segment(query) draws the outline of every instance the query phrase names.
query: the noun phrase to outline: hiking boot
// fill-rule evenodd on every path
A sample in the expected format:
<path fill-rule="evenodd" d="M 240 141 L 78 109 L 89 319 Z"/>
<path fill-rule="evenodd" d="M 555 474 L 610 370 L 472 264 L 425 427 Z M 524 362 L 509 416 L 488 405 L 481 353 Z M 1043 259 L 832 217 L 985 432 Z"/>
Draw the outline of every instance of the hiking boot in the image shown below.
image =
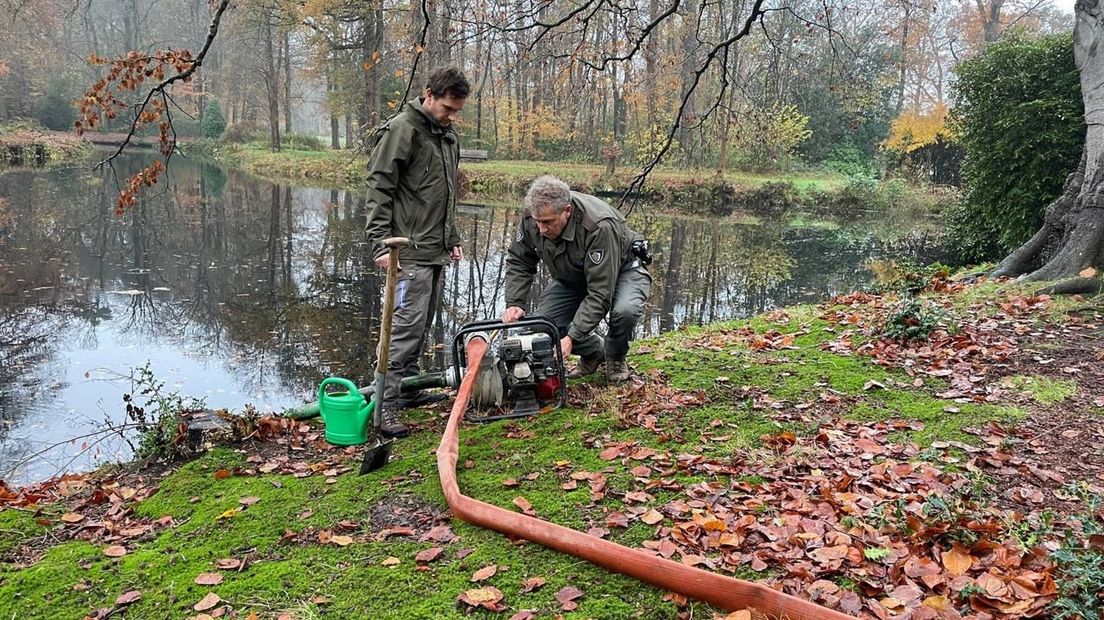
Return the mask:
<path fill-rule="evenodd" d="M 621 361 L 608 362 L 606 368 L 606 380 L 612 383 L 623 382 L 629 380 L 631 376 L 631 371 L 626 361 L 620 360 Z"/>
<path fill-rule="evenodd" d="M 602 366 L 605 360 L 602 356 L 591 358 L 581 358 L 579 363 L 567 374 L 567 378 L 579 378 L 587 376 L 594 373 Z"/>
<path fill-rule="evenodd" d="M 397 400 L 402 409 L 407 409 L 425 407 L 444 400 L 448 397 L 446 394 L 438 392 L 431 392 L 420 390 L 419 391 L 401 396 Z"/>
<path fill-rule="evenodd" d="M 380 431 L 385 438 L 401 438 L 409 435 L 409 429 L 402 422 L 399 416 L 400 408 L 400 403 L 388 403 L 383 406 L 381 414 L 381 422 Z"/>

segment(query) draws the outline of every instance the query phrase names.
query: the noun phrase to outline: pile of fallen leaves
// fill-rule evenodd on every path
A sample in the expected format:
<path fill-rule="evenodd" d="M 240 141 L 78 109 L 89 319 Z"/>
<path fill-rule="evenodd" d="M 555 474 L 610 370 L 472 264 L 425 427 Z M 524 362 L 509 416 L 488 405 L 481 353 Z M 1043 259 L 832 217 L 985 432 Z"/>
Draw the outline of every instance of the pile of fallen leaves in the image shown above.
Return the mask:
<path fill-rule="evenodd" d="M 785 591 L 862 618 L 1002 618 L 1045 617 L 1045 608 L 1055 598 L 1054 563 L 1047 558 L 1062 530 L 1026 550 L 1007 534 L 1007 524 L 1025 516 L 985 505 L 965 475 L 947 472 L 931 462 L 918 462 L 919 448 L 887 441 L 894 430 L 923 428 L 919 422 L 877 423 L 823 422 L 816 437 L 801 438 L 788 433 L 764 437 L 765 447 L 720 460 L 691 452 L 662 451 L 624 442 L 602 443 L 600 457 L 632 472 L 634 483 L 629 489 L 611 489 L 604 472 L 575 471 L 565 464 L 557 469 L 566 490 L 585 480 L 590 486 L 590 500 L 617 499 L 623 508 L 604 506 L 604 523 L 589 532 L 600 537 L 638 521 L 652 527 L 653 536 L 642 544 L 660 556 L 714 571 L 745 575 L 750 573 Z M 997 446 L 974 450 L 970 467 L 1008 462 Z M 936 460 L 954 461 L 951 444 L 941 444 Z M 659 495 L 676 495 L 680 498 L 658 504 Z M 684 478 L 703 480 L 684 485 Z"/>
<path fill-rule="evenodd" d="M 993 301 L 1001 308 L 1002 314 L 995 316 L 983 312 L 983 307 L 973 308 L 963 314 L 951 315 L 949 325 L 935 331 L 928 338 L 911 340 L 896 339 L 879 335 L 893 301 L 878 295 L 856 293 L 835 298 L 824 305 L 821 318 L 830 323 L 838 334 L 837 338 L 822 345 L 823 349 L 839 354 L 857 354 L 871 357 L 876 364 L 902 369 L 922 386 L 924 376 L 944 378 L 950 383 L 950 388 L 939 395 L 944 398 L 993 403 L 1001 398 L 1002 388 L 988 381 L 992 368 L 1006 366 L 1010 357 L 1018 351 L 1020 335 L 1033 331 L 1028 318 L 1031 313 L 1047 308 L 1048 297 L 1014 296 L 1004 301 Z M 950 314 L 953 305 L 948 298 L 934 302 Z"/>

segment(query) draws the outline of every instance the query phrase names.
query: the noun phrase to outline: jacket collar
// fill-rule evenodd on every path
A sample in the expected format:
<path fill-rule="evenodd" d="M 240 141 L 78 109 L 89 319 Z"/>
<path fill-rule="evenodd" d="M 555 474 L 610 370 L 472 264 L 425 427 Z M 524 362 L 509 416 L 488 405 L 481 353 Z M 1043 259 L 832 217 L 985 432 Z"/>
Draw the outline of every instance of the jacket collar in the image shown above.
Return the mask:
<path fill-rule="evenodd" d="M 424 126 L 428 129 L 435 135 L 443 135 L 451 133 L 455 136 L 455 128 L 451 127 L 446 129 L 440 126 L 438 122 L 423 111 L 422 104 L 424 101 L 424 97 L 418 97 L 416 100 L 407 102 L 407 109 L 423 122 Z"/>
<path fill-rule="evenodd" d="M 572 209 L 572 213 L 561 234 L 559 239 L 565 242 L 569 243 L 574 241 L 576 237 L 576 230 L 581 224 L 582 217 L 581 208 L 577 201 L 571 200 Z"/>

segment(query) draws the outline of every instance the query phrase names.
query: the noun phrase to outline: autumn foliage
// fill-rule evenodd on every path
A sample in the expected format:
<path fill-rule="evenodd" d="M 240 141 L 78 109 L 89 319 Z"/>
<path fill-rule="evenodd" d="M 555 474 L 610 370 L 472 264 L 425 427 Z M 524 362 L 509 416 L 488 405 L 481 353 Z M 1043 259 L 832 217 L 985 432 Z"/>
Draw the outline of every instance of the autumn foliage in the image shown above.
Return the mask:
<path fill-rule="evenodd" d="M 107 67 L 107 74 L 90 87 L 79 101 L 79 117 L 74 126 L 79 135 L 103 125 L 105 119 L 112 120 L 129 111 L 133 113 L 127 143 L 134 133 L 146 127 L 158 126 L 160 153 L 167 158 L 171 156 L 175 143 L 168 97 L 164 89 L 174 81 L 188 82 L 197 65 L 189 50 L 174 51 L 170 50 L 148 54 L 132 51 L 120 58 L 107 58 L 92 54 L 87 61 L 92 65 Z M 120 214 L 136 203 L 138 192 L 144 187 L 152 187 L 165 169 L 165 165 L 160 159 L 155 161 L 127 179 L 116 201 L 116 213 Z M 156 83 L 148 90 L 141 104 L 131 104 L 119 98 L 123 93 L 140 91 L 147 82 Z M 171 71 L 175 73 L 166 80 L 166 74 Z"/>

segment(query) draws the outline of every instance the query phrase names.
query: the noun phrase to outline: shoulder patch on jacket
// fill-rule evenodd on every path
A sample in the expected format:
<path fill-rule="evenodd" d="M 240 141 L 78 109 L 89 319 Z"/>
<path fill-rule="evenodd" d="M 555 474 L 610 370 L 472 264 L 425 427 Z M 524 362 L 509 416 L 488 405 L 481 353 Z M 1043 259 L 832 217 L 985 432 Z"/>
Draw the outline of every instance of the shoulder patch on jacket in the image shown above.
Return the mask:
<path fill-rule="evenodd" d="M 601 249 L 597 249 L 589 252 L 588 256 L 593 264 L 597 265 L 601 263 L 605 256 L 605 251 Z"/>

